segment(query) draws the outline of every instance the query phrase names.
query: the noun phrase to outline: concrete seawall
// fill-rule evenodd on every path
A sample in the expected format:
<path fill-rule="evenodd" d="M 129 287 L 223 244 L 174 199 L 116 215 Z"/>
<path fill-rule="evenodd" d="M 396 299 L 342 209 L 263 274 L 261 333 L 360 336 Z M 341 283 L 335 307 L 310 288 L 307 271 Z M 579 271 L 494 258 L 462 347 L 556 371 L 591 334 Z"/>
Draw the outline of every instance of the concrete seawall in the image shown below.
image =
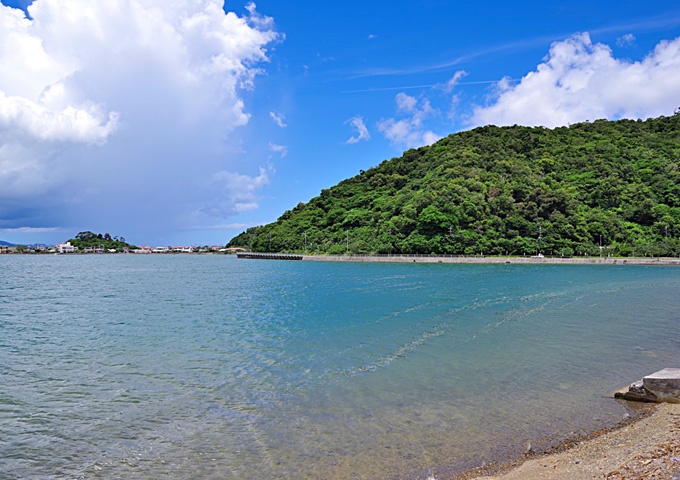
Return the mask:
<path fill-rule="evenodd" d="M 322 256 L 284 253 L 250 252 L 240 252 L 236 255 L 241 259 L 293 260 L 316 261 L 351 262 L 415 263 L 479 264 L 554 264 L 581 265 L 635 265 L 656 266 L 669 265 L 673 266 L 680 265 L 680 259 L 672 258 L 617 258 L 577 257 L 565 258 L 494 256 L 443 256 L 421 255 L 331 255 Z"/>
<path fill-rule="evenodd" d="M 680 265 L 680 259 L 668 258 L 606 258 L 592 257 L 570 258 L 547 258 L 525 257 L 491 257 L 423 256 L 416 255 L 390 256 L 350 255 L 326 256 L 320 256 L 304 255 L 301 260 L 310 261 L 362 262 L 412 263 L 483 264 L 550 264 L 587 265 L 599 264 L 606 265 Z"/>

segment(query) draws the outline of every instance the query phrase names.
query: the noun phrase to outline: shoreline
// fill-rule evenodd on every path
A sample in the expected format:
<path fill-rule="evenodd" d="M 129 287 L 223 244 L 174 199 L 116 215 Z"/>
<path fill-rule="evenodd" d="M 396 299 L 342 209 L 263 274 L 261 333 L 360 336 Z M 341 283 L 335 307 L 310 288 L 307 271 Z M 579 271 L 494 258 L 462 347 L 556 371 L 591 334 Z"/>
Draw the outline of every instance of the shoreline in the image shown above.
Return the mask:
<path fill-rule="evenodd" d="M 504 256 L 496 257 L 430 256 L 426 255 L 418 256 L 414 255 L 394 256 L 364 256 L 360 255 L 342 256 L 317 256 L 303 255 L 301 260 L 310 261 L 330 261 L 363 262 L 410 263 L 436 263 L 459 264 L 546 264 L 553 265 L 557 264 L 570 265 L 667 265 L 680 266 L 680 259 L 668 258 L 610 258 L 588 257 L 575 258 L 521 257 Z"/>
<path fill-rule="evenodd" d="M 673 475 L 680 472 L 680 404 L 675 403 L 645 404 L 630 402 L 641 407 L 638 413 L 610 427 L 564 440 L 557 445 L 545 450 L 531 451 L 504 464 L 489 464 L 446 478 L 452 480 L 568 480 L 591 478 L 634 480 L 645 478 L 670 480 Z"/>
<path fill-rule="evenodd" d="M 456 256 L 410 255 L 406 254 L 398 255 L 316 255 L 279 253 L 241 252 L 236 254 L 239 259 L 295 260 L 328 262 L 391 263 L 480 264 L 534 264 L 557 265 L 605 265 L 680 266 L 680 258 L 671 258 L 667 257 L 655 258 L 560 257 L 528 257 L 506 256 Z"/>
<path fill-rule="evenodd" d="M 680 258 L 663 257 L 643 258 L 558 257 L 537 257 L 499 256 L 440 256 L 420 254 L 380 255 L 312 255 L 297 253 L 275 253 L 253 252 L 227 253 L 203 252 L 174 252 L 170 253 L 152 253 L 144 255 L 156 256 L 160 255 L 167 256 L 205 255 L 236 257 L 240 259 L 287 260 L 295 260 L 325 262 L 383 263 L 468 264 L 525 264 L 548 265 L 629 265 L 652 266 L 680 266 Z M 114 253 L 94 254 L 72 253 L 61 254 L 57 253 L 3 253 L 0 257 L 9 256 L 44 256 L 51 255 L 82 256 L 123 255 L 128 256 L 140 254 L 118 252 Z"/>

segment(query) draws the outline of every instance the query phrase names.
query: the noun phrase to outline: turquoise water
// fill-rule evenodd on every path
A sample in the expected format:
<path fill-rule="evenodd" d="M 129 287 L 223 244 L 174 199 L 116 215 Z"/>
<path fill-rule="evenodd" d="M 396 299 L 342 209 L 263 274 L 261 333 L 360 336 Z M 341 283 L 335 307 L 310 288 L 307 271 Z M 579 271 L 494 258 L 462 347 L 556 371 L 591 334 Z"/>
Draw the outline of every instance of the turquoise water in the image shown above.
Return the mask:
<path fill-rule="evenodd" d="M 672 267 L 596 266 L 365 264 L 240 260 L 223 256 L 8 256 L 0 257 L 0 478 L 343 479 L 439 478 L 490 461 L 522 454 L 527 444 L 546 445 L 556 438 L 615 423 L 631 410 L 628 404 L 604 397 L 608 392 L 663 367 L 679 365 L 680 269 Z"/>

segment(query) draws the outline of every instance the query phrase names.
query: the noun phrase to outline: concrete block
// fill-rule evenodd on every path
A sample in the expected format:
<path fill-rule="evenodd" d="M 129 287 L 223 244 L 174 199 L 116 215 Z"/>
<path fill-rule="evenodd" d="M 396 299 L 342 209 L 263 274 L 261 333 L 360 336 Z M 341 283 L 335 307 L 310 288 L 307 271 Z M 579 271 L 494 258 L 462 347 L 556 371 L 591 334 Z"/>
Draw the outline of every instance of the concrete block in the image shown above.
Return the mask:
<path fill-rule="evenodd" d="M 666 368 L 647 376 L 643 377 L 642 382 L 644 388 L 653 393 L 661 401 L 680 403 L 680 368 Z"/>

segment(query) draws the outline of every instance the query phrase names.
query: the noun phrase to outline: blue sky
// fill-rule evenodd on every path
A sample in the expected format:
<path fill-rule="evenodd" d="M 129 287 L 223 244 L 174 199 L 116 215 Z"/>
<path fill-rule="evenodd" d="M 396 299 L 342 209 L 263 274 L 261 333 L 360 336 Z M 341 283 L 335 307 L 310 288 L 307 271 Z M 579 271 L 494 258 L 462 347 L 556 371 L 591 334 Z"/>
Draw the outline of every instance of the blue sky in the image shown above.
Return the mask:
<path fill-rule="evenodd" d="M 259 1 L 255 4 L 213 1 L 101 0 L 38 0 L 34 2 L 4 0 L 0 12 L 0 124 L 0 241 L 59 243 L 84 229 L 121 236 L 138 245 L 223 244 L 247 227 L 271 222 L 284 212 L 338 182 L 411 148 L 429 144 L 448 134 L 490 123 L 554 126 L 599 118 L 642 118 L 673 114 L 680 102 L 680 6 L 668 1 L 476 2 L 294 2 Z"/>

